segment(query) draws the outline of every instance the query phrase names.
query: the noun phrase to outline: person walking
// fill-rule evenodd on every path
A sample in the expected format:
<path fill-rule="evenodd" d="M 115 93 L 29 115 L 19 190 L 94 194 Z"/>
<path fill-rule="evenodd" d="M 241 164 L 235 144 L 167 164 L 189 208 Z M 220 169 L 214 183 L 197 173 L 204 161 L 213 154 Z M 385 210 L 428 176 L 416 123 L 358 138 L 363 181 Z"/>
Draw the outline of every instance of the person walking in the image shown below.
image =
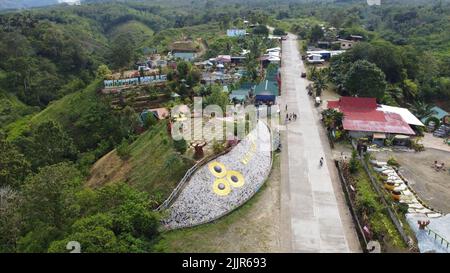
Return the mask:
<path fill-rule="evenodd" d="M 320 163 L 320 167 L 324 166 L 323 165 L 323 161 L 324 161 L 323 157 L 321 157 L 319 163 Z"/>

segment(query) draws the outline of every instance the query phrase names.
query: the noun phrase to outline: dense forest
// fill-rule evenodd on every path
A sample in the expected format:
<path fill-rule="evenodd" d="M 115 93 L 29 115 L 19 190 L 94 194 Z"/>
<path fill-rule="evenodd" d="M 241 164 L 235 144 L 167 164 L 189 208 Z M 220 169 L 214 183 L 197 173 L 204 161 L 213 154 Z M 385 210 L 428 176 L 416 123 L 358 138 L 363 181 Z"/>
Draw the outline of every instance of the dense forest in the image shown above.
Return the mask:
<path fill-rule="evenodd" d="M 147 193 L 124 182 L 93 189 L 84 186 L 89 170 L 97 160 L 115 148 L 134 141 L 137 136 L 136 131 L 137 113 L 128 107 L 117 111 L 111 109 L 109 99 L 98 94 L 105 69 L 117 71 L 131 68 L 150 49 L 166 54 L 170 43 L 179 38 L 204 38 L 207 48 L 206 56 L 211 57 L 233 48 L 238 42 L 218 35 L 230 27 L 239 25 L 243 18 L 255 23 L 273 25 L 284 31 L 290 31 L 311 42 L 328 38 L 317 25 L 325 25 L 339 29 L 340 37 L 352 34 L 363 35 L 364 41 L 348 52 L 332 59 L 325 77 L 341 94 L 373 96 L 390 105 L 410 105 L 420 111 L 431 103 L 443 102 L 447 106 L 450 99 L 450 1 L 383 1 L 382 6 L 369 6 L 363 1 L 283 1 L 267 0 L 229 1 L 207 0 L 181 1 L 109 1 L 89 0 L 78 6 L 61 5 L 28 10 L 0 12 L 0 252 L 64 252 L 67 240 L 82 241 L 86 252 L 148 252 L 157 238 L 159 214 L 153 212 L 154 203 Z M 180 75 L 182 69 L 193 82 L 198 82 L 198 73 L 185 63 L 172 73 Z M 206 92 L 215 96 L 223 102 L 224 98 L 218 90 L 191 90 L 199 93 Z M 257 79 L 256 64 L 249 62 L 246 69 Z M 260 51 L 260 40 L 254 39 L 248 46 Z M 161 127 L 145 136 L 151 137 L 165 130 Z M 177 80 L 173 80 L 174 89 L 184 87 Z M 168 139 L 159 145 L 166 147 Z M 362 84 L 361 78 L 371 79 Z"/>

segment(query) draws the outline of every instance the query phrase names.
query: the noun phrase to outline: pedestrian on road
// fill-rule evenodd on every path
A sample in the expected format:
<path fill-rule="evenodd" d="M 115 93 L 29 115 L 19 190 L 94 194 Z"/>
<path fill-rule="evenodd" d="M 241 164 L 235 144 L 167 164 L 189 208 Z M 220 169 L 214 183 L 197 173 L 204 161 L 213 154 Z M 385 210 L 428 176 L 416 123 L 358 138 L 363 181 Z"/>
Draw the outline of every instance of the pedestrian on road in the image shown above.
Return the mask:
<path fill-rule="evenodd" d="M 322 156 L 320 159 L 320 167 L 324 166 L 323 165 L 323 160 L 324 160 Z"/>
<path fill-rule="evenodd" d="M 287 111 L 288 105 L 286 103 L 285 107 L 285 111 Z"/>

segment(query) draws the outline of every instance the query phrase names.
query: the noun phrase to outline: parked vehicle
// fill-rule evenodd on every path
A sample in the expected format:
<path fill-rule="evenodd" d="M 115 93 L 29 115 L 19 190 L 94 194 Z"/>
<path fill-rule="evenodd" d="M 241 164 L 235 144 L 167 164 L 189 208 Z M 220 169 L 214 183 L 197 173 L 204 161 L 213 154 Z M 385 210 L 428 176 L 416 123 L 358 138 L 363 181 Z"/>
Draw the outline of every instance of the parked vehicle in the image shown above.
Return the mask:
<path fill-rule="evenodd" d="M 315 106 L 318 107 L 321 103 L 321 98 L 320 97 L 316 97 L 315 100 Z"/>

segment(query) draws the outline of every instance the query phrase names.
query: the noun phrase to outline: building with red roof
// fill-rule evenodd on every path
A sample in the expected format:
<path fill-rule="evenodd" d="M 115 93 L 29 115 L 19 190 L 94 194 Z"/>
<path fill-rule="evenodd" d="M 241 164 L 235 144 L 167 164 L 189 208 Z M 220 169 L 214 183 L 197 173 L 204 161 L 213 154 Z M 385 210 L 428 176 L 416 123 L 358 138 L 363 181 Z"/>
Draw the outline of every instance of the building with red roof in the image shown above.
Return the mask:
<path fill-rule="evenodd" d="M 414 131 L 401 115 L 397 113 L 381 110 L 378 105 L 375 98 L 342 97 L 337 101 L 329 101 L 327 105 L 329 109 L 335 109 L 343 113 L 344 113 L 343 124 L 343 128 L 353 137 L 373 137 L 373 135 L 388 134 L 415 135 Z"/>

